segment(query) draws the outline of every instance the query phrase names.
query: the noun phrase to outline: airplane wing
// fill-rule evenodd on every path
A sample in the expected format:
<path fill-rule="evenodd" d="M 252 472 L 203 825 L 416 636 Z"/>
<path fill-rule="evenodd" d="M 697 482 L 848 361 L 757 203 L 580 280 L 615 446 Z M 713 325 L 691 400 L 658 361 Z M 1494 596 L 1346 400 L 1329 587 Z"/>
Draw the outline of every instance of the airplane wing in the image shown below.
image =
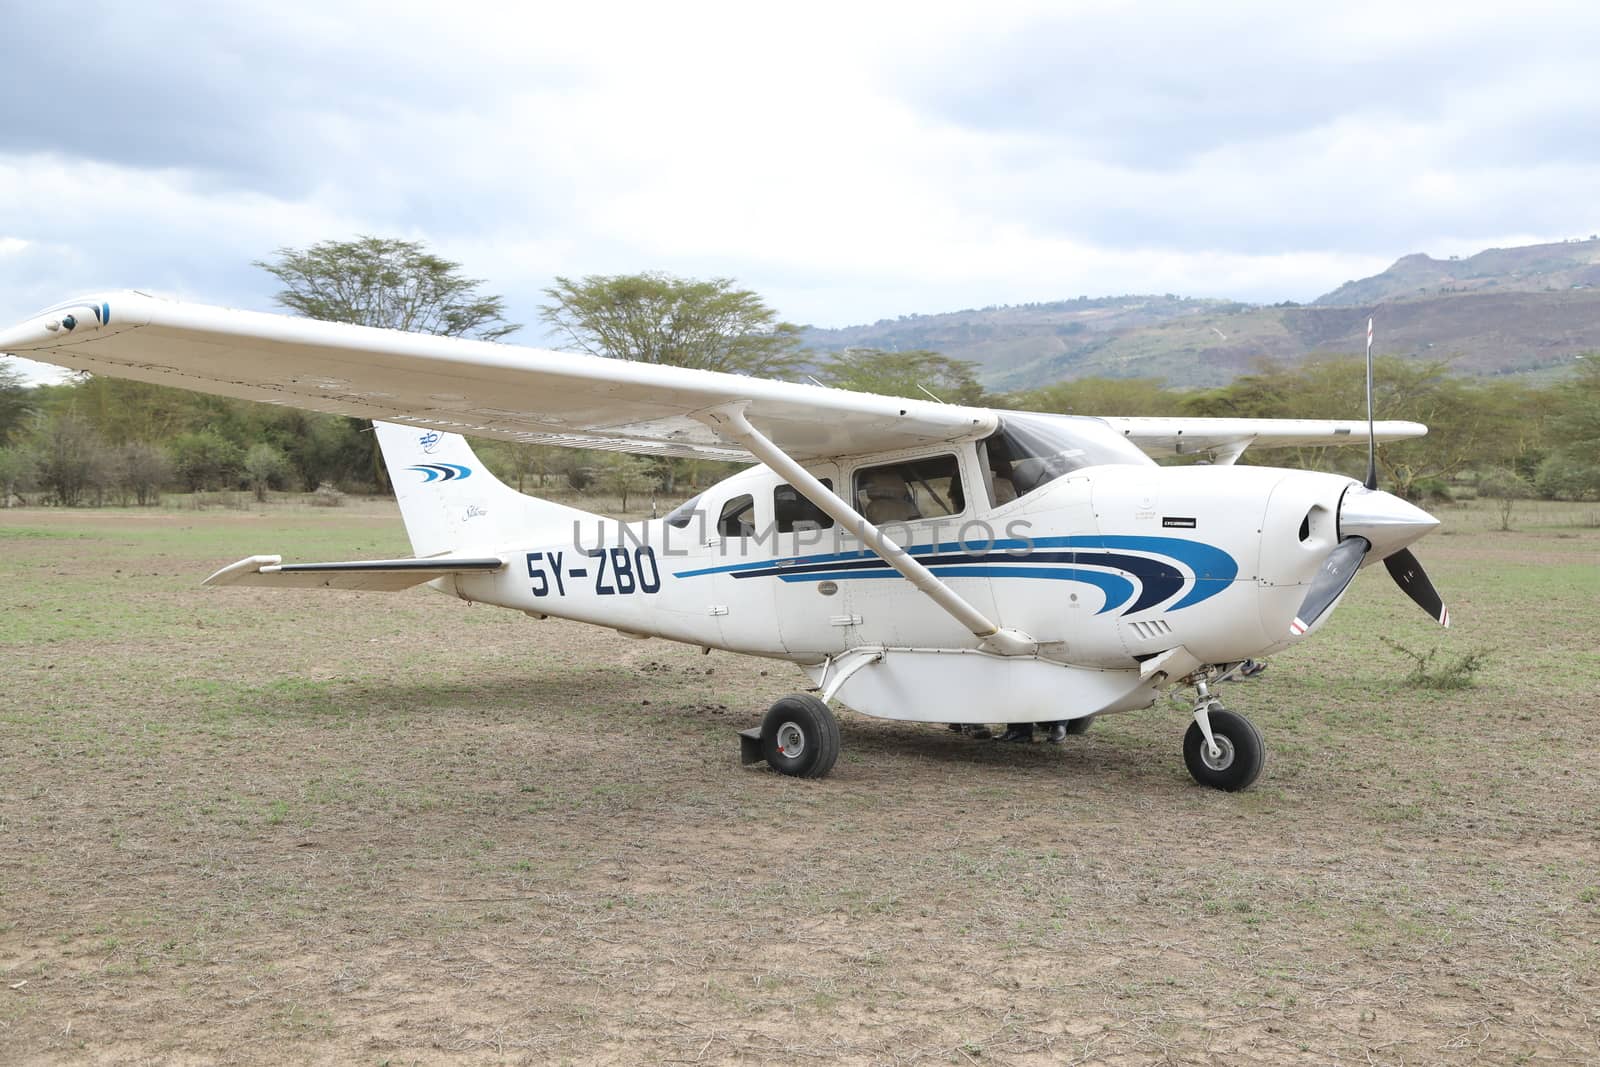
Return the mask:
<path fill-rule="evenodd" d="M 1367 423 L 1364 419 L 1338 420 L 1123 417 L 1107 417 L 1102 420 L 1154 458 L 1214 451 L 1218 463 L 1232 463 L 1252 444 L 1262 447 L 1363 444 L 1367 442 Z M 1415 422 L 1387 420 L 1374 422 L 1376 441 L 1383 442 L 1425 436 L 1427 427 Z"/>
<path fill-rule="evenodd" d="M 284 565 L 278 555 L 256 555 L 239 561 L 215 572 L 203 582 L 204 586 L 255 586 L 283 589 L 330 588 L 376 591 L 400 591 L 449 574 L 497 571 L 505 566 L 505 561 L 497 557 L 404 559 L 291 564 Z"/>
<path fill-rule="evenodd" d="M 994 412 L 978 409 L 660 365 L 645 364 L 458 338 L 447 338 L 171 301 L 135 292 L 91 296 L 56 306 L 0 334 L 0 350 L 63 367 L 250 400 L 525 442 L 665 455 L 744 460 L 752 455 L 691 416 L 700 411 L 738 401 L 767 437 L 797 459 L 891 450 L 986 435 L 997 425 Z"/>

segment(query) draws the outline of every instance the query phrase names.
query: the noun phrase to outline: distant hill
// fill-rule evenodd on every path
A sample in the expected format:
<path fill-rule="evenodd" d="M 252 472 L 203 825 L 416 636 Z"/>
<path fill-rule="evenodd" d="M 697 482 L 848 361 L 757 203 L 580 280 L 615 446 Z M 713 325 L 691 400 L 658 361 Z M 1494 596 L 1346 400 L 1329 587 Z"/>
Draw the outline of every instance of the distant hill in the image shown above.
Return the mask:
<path fill-rule="evenodd" d="M 1107 297 L 912 316 L 842 329 L 807 329 L 806 343 L 827 352 L 860 345 L 898 350 L 925 348 L 978 364 L 979 379 L 992 391 L 1022 389 L 1078 377 L 1163 377 L 1175 385 L 1205 387 L 1223 384 L 1267 359 L 1290 364 L 1317 354 L 1361 352 L 1368 314 L 1377 318 L 1378 352 L 1445 360 L 1459 373 L 1475 375 L 1539 375 L 1561 373 L 1578 353 L 1600 350 L 1600 239 L 1485 251 L 1463 260 L 1436 260 L 1421 254 L 1405 256 L 1380 275 L 1346 283 L 1308 305 L 1284 304 L 1265 306 L 1164 295 Z"/>
<path fill-rule="evenodd" d="M 1249 305 L 1234 302 L 1167 296 L 1138 295 L 1075 299 L 1056 302 L 998 306 L 927 315 L 912 315 L 870 324 L 836 329 L 807 329 L 804 342 L 825 352 L 855 347 L 873 347 L 893 350 L 928 349 L 980 364 L 986 384 L 995 385 L 1013 380 L 1033 381 L 1041 372 L 1036 367 L 1075 359 L 1129 333 L 1145 328 L 1249 309 Z"/>
<path fill-rule="evenodd" d="M 1346 284 L 1314 301 L 1315 305 L 1349 306 L 1470 292 L 1499 291 L 1541 292 L 1600 287 L 1600 239 L 1591 239 L 1483 251 L 1465 259 L 1438 260 L 1421 253 L 1404 256 L 1383 273 Z"/>

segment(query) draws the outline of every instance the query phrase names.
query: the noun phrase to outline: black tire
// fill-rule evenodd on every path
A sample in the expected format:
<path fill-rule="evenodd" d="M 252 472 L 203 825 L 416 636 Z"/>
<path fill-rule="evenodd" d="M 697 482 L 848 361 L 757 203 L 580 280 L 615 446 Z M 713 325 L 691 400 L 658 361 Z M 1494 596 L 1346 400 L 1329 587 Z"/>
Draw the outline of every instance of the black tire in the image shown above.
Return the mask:
<path fill-rule="evenodd" d="M 762 752 L 769 766 L 779 773 L 795 777 L 818 778 L 825 776 L 833 766 L 840 751 L 840 735 L 836 717 L 822 700 L 808 694 L 794 694 L 778 700 L 765 715 L 761 730 Z"/>
<path fill-rule="evenodd" d="M 1066 731 L 1068 735 L 1082 735 L 1088 732 L 1096 716 L 1090 715 L 1066 721 Z"/>
<path fill-rule="evenodd" d="M 1183 743 L 1184 758 L 1191 775 L 1199 784 L 1229 792 L 1243 790 L 1256 781 L 1265 765 L 1265 746 L 1260 734 L 1248 718 L 1218 706 L 1210 710 L 1209 719 L 1212 732 L 1223 752 L 1222 759 L 1211 761 L 1205 751 L 1204 736 L 1197 722 L 1191 722 Z"/>

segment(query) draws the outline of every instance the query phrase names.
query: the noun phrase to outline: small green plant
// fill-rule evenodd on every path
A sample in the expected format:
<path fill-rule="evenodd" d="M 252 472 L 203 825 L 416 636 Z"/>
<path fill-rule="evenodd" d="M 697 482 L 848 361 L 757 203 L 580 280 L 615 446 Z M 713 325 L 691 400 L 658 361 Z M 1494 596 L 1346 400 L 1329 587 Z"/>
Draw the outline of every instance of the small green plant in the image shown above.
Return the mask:
<path fill-rule="evenodd" d="M 1488 665 L 1488 650 L 1474 650 L 1459 656 L 1440 659 L 1441 647 L 1437 646 L 1424 652 L 1417 652 L 1385 637 L 1383 642 L 1413 661 L 1413 667 L 1406 677 L 1407 684 L 1418 688 L 1438 690 L 1454 690 L 1470 688 L 1475 684 L 1474 675 Z"/>

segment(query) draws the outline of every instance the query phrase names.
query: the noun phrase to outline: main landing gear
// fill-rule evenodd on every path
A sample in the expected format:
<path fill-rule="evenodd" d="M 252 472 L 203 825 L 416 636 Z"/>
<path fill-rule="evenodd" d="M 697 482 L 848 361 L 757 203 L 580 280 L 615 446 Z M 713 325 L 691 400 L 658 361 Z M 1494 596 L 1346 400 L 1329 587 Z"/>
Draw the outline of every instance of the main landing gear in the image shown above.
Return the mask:
<path fill-rule="evenodd" d="M 746 765 L 763 762 L 779 773 L 793 777 L 820 778 L 828 774 L 839 756 L 840 736 L 837 719 L 824 701 L 814 695 L 801 693 L 784 697 L 770 707 L 760 727 L 740 731 L 742 762 Z M 1208 677 L 1196 677 L 1193 719 L 1183 739 L 1184 760 L 1191 774 L 1199 784 L 1230 792 L 1246 789 L 1256 781 L 1265 765 L 1265 747 L 1259 732 L 1247 718 L 1225 708 L 1210 692 Z M 1068 721 L 1068 733 L 1084 733 L 1093 717 Z"/>
<path fill-rule="evenodd" d="M 1231 792 L 1245 789 L 1259 777 L 1265 762 L 1265 746 L 1259 732 L 1247 718 L 1227 709 L 1211 695 L 1206 677 L 1195 679 L 1196 698 L 1192 721 L 1183 740 L 1184 759 L 1191 774 L 1199 784 Z"/>
<path fill-rule="evenodd" d="M 829 772 L 837 759 L 840 748 L 840 734 L 836 717 L 822 700 L 810 694 L 794 694 L 780 699 L 769 709 L 760 728 L 740 731 L 742 762 L 746 765 L 763 761 L 779 773 L 795 777 L 820 778 Z"/>

